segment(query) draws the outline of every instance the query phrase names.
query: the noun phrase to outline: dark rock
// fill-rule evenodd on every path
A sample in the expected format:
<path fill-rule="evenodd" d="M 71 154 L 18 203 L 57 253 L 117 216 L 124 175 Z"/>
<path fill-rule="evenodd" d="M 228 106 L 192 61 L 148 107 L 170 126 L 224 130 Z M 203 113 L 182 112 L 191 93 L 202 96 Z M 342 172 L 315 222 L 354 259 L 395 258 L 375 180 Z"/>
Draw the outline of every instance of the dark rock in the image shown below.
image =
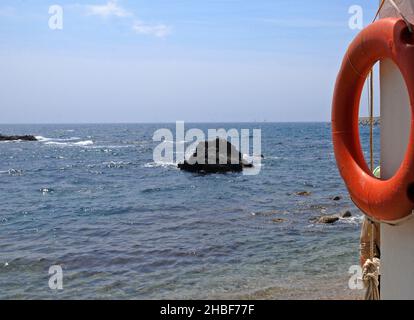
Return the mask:
<path fill-rule="evenodd" d="M 15 136 L 8 136 L 0 135 L 0 141 L 38 141 L 35 137 L 31 135 Z"/>
<path fill-rule="evenodd" d="M 341 215 L 342 218 L 348 218 L 352 217 L 352 213 L 348 210 L 344 211 Z"/>
<path fill-rule="evenodd" d="M 334 215 L 330 216 L 323 216 L 318 218 L 316 222 L 320 224 L 332 224 L 338 221 L 339 219 L 339 217 Z"/>
<path fill-rule="evenodd" d="M 343 198 L 340 196 L 336 196 L 331 199 L 334 201 L 339 201 Z"/>
<path fill-rule="evenodd" d="M 277 223 L 283 223 L 287 221 L 286 219 L 280 218 L 279 218 L 272 219 L 272 222 Z"/>
<path fill-rule="evenodd" d="M 296 192 L 296 195 L 299 196 L 310 196 L 311 194 L 312 193 L 307 191 L 304 191 L 300 192 Z"/>
<path fill-rule="evenodd" d="M 239 172 L 243 170 L 243 168 L 250 168 L 254 165 L 243 160 L 243 156 L 231 143 L 224 139 L 217 138 L 215 141 L 205 141 L 198 144 L 194 153 L 187 162 L 187 160 L 177 165 L 179 169 L 192 172 L 215 173 L 235 172 Z M 214 163 L 209 163 L 209 158 L 215 159 Z M 225 149 L 223 153 L 219 146 L 222 145 L 221 149 Z"/>

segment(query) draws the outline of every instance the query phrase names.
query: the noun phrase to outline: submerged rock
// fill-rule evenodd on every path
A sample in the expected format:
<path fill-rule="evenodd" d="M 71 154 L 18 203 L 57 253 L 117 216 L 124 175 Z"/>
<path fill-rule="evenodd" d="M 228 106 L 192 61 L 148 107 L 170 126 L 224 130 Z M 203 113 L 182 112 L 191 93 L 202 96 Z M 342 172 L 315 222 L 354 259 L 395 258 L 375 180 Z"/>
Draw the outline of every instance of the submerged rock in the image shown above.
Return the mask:
<path fill-rule="evenodd" d="M 344 219 L 353 217 L 352 216 L 352 214 L 348 209 L 340 214 L 330 215 L 323 216 L 312 219 L 312 221 L 321 224 L 332 224 L 336 222 L 342 218 Z"/>
<path fill-rule="evenodd" d="M 303 191 L 301 192 L 296 192 L 296 195 L 299 196 L 309 196 L 313 193 L 307 191 Z"/>
<path fill-rule="evenodd" d="M 199 143 L 193 155 L 182 163 L 178 164 L 178 168 L 185 171 L 195 172 L 212 173 L 239 172 L 243 170 L 243 168 L 251 168 L 253 165 L 244 160 L 242 154 L 231 143 L 224 139 L 217 138 L 215 141 L 205 141 Z"/>
<path fill-rule="evenodd" d="M 16 135 L 12 136 L 8 136 L 2 135 L 0 133 L 0 141 L 38 141 L 38 140 L 35 136 L 29 135 L 24 135 L 20 136 Z"/>
<path fill-rule="evenodd" d="M 331 199 L 334 201 L 339 201 L 343 198 L 340 196 L 336 196 Z"/>
<path fill-rule="evenodd" d="M 344 211 L 341 215 L 342 218 L 348 218 L 352 217 L 352 213 L 348 210 Z"/>
<path fill-rule="evenodd" d="M 271 220 L 273 221 L 271 222 L 276 223 L 282 223 L 287 222 L 287 220 L 282 218 L 276 218 Z"/>
<path fill-rule="evenodd" d="M 338 221 L 339 219 L 339 217 L 335 215 L 332 215 L 328 216 L 324 216 L 317 218 L 316 222 L 320 224 L 332 224 Z"/>

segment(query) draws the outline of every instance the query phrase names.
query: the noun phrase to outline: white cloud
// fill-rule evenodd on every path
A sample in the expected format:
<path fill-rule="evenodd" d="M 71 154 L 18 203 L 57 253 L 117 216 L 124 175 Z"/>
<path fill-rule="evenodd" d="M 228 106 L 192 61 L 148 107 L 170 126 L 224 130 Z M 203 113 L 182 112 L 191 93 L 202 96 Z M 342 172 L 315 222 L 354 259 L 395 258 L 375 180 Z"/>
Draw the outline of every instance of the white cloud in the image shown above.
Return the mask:
<path fill-rule="evenodd" d="M 153 25 L 142 22 L 137 20 L 138 21 L 135 21 L 132 28 L 138 34 L 146 35 L 150 35 L 162 38 L 167 36 L 171 34 L 172 30 L 173 29 L 169 26 L 162 24 L 157 24 Z"/>
<path fill-rule="evenodd" d="M 86 6 L 88 15 L 95 15 L 100 16 L 105 18 L 110 16 L 123 17 L 127 17 L 132 15 L 133 14 L 122 7 L 118 4 L 118 0 L 110 0 L 104 5 L 88 5 Z"/>
<path fill-rule="evenodd" d="M 130 17 L 133 21 L 132 28 L 136 34 L 153 36 L 161 38 L 168 36 L 172 31 L 172 27 L 162 24 L 150 24 L 136 19 L 135 14 L 119 5 L 119 0 L 108 0 L 107 4 L 99 5 L 86 5 L 87 15 L 92 16 L 99 16 L 105 18 L 112 16 L 120 18 L 126 18 Z"/>

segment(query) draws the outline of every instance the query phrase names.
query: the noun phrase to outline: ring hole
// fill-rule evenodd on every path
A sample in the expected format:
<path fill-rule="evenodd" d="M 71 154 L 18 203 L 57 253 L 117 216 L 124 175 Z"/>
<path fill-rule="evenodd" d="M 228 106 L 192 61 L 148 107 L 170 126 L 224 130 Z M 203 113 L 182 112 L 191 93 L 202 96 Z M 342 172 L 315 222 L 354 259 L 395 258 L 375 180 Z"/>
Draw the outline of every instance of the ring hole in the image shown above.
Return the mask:
<path fill-rule="evenodd" d="M 414 34 L 412 31 L 411 33 L 408 27 L 406 28 L 404 28 L 401 34 L 401 39 L 403 43 L 410 45 L 414 45 Z"/>
<path fill-rule="evenodd" d="M 414 203 L 414 183 L 412 183 L 408 185 L 407 190 L 407 197 L 408 197 L 410 201 Z"/>
<path fill-rule="evenodd" d="M 380 164 L 380 149 L 381 145 L 380 140 L 380 132 L 381 128 L 380 123 L 380 105 L 379 100 L 380 96 L 379 93 L 380 89 L 379 84 L 379 74 L 380 76 L 379 64 L 377 63 L 373 68 L 373 101 L 374 105 L 372 134 L 373 152 L 373 163 L 371 163 L 371 123 L 370 125 L 371 117 L 370 103 L 369 96 L 371 95 L 370 84 L 370 75 L 366 80 L 364 88 L 361 96 L 359 114 L 359 137 L 365 160 L 369 169 L 374 172 L 377 173 L 381 170 L 377 169 Z M 376 174 L 377 179 L 381 177 Z"/>
<path fill-rule="evenodd" d="M 380 67 L 374 66 L 374 116 L 380 117 L 379 122 L 373 129 L 374 161 L 373 169 L 376 169 L 381 164 L 380 175 L 375 175 L 382 180 L 387 180 L 394 176 L 400 167 L 405 156 L 409 142 L 411 118 L 410 100 L 407 87 L 403 76 L 397 65 L 391 59 L 385 59 L 380 62 Z M 370 157 L 370 125 L 365 120 L 365 125 L 359 125 L 359 137 L 365 161 L 369 170 L 371 166 Z M 366 120 L 369 113 L 367 105 L 368 97 L 367 95 L 368 89 L 366 85 L 361 96 L 359 116 Z M 379 77 L 381 74 L 381 89 L 379 85 Z M 414 195 L 412 200 L 414 204 Z"/>

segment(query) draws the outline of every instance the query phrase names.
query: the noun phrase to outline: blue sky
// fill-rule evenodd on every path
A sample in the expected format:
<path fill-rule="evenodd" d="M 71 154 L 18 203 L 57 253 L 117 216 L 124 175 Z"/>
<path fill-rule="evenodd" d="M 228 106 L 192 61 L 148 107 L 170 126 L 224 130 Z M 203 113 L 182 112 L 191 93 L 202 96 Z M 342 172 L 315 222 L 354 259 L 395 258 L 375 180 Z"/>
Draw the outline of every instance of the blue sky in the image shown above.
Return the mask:
<path fill-rule="evenodd" d="M 364 24 L 369 23 L 377 9 L 377 1 L 333 0 L 254 0 L 153 0 L 149 1 L 115 0 L 2 0 L 0 4 L 0 123 L 172 122 L 178 120 L 197 122 L 268 121 L 329 121 L 333 85 L 344 52 L 357 31 L 348 27 L 349 7 L 356 4 L 364 8 Z M 48 25 L 50 6 L 55 4 L 63 7 L 63 30 L 51 30 Z"/>

